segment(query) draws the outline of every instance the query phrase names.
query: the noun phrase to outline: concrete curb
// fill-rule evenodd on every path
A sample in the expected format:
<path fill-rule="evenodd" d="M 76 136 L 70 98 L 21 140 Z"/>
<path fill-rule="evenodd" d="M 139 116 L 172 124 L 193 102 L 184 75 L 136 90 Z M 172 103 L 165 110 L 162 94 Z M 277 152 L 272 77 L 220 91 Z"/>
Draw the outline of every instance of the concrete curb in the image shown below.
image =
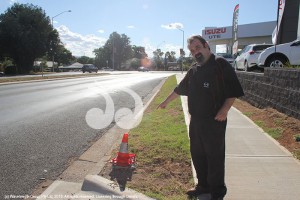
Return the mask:
<path fill-rule="evenodd" d="M 150 198 L 129 188 L 127 188 L 122 192 L 118 190 L 119 187 L 112 181 L 109 180 L 97 175 L 88 175 L 84 180 L 81 190 L 84 191 L 88 191 L 109 195 L 113 197 L 113 196 L 127 199 L 141 199 L 150 200 L 153 198 Z"/>

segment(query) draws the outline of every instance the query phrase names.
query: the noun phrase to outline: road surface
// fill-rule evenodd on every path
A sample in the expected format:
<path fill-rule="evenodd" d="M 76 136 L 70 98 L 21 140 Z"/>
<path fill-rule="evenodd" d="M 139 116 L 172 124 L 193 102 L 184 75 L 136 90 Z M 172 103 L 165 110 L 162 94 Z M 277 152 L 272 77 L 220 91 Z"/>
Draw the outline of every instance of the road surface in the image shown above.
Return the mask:
<path fill-rule="evenodd" d="M 137 95 L 142 101 L 165 77 L 172 75 L 169 73 L 135 73 L 131 74 L 124 74 L 95 77 L 36 82 L 5 85 L 0 86 L 0 174 L 1 178 L 0 187 L 0 199 L 4 199 L 5 195 L 29 195 L 35 186 L 45 178 L 54 180 L 65 170 L 72 160 L 77 158 L 90 146 L 92 142 L 98 139 L 112 126 L 117 122 L 117 118 L 109 120 L 109 124 L 104 127 L 92 127 L 98 119 L 89 123 L 87 118 L 89 111 L 101 109 L 105 113 L 109 103 L 108 100 L 112 100 L 113 114 L 125 107 L 135 112 Z"/>

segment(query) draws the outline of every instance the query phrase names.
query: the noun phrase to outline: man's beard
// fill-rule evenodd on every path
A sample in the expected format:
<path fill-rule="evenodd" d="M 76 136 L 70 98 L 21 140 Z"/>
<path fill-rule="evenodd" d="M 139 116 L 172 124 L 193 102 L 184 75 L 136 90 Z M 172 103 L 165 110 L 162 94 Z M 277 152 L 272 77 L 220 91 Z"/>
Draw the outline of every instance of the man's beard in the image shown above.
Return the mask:
<path fill-rule="evenodd" d="M 204 60 L 204 57 L 202 53 L 199 53 L 195 55 L 195 57 L 196 61 L 200 64 L 203 64 Z"/>

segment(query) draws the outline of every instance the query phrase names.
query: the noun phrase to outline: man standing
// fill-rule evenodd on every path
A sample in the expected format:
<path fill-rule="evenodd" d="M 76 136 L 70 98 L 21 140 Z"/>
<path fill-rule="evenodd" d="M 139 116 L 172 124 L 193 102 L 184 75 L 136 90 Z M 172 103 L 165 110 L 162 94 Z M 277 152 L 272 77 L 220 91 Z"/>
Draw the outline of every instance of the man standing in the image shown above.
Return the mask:
<path fill-rule="evenodd" d="M 227 114 L 235 99 L 244 95 L 243 90 L 235 73 L 231 65 L 224 59 L 220 57 L 218 58 L 212 53 L 206 40 L 199 35 L 195 35 L 188 38 L 188 47 L 193 57 L 196 59 L 197 63 L 191 67 L 184 78 L 174 90 L 159 106 L 159 108 L 165 108 L 168 103 L 180 95 L 184 95 L 188 97 L 188 106 L 191 117 L 189 128 L 190 146 L 191 157 L 197 174 L 198 184 L 186 193 L 190 196 L 197 196 L 206 193 L 210 193 L 213 200 L 222 200 L 226 194 L 227 190 L 224 179 L 225 175 L 225 134 L 227 122 Z"/>

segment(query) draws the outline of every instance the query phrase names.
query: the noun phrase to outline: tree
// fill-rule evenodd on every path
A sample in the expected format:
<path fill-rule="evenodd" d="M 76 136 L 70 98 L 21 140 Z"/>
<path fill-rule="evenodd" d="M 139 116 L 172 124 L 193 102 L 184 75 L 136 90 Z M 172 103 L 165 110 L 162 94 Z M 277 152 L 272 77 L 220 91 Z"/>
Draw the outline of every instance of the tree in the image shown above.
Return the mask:
<path fill-rule="evenodd" d="M 78 58 L 77 61 L 78 62 L 82 64 L 94 64 L 94 59 L 86 56 L 82 56 Z"/>
<path fill-rule="evenodd" d="M 143 59 L 147 57 L 148 56 L 145 51 L 145 48 L 140 46 L 133 45 L 132 48 L 133 54 L 133 58 Z"/>
<path fill-rule="evenodd" d="M 153 52 L 153 60 L 155 68 L 160 69 L 164 69 L 164 66 L 162 57 L 164 54 L 165 53 L 160 50 L 162 49 L 157 49 L 157 50 Z"/>
<path fill-rule="evenodd" d="M 130 68 L 136 70 L 141 66 L 141 59 L 137 58 L 132 58 L 130 61 Z"/>
<path fill-rule="evenodd" d="M 115 69 L 121 69 L 122 62 L 123 63 L 125 63 L 128 59 L 132 58 L 133 53 L 132 50 L 130 43 L 130 38 L 128 37 L 124 34 L 121 35 L 116 32 L 113 32 L 110 36 L 104 47 L 104 48 L 108 48 L 109 51 L 111 56 L 110 57 L 111 62 L 112 60 L 112 64 Z"/>
<path fill-rule="evenodd" d="M 177 54 L 173 51 L 169 52 L 168 50 L 165 54 L 165 58 L 166 58 L 168 62 L 175 62 L 176 60 L 175 54 Z"/>
<path fill-rule="evenodd" d="M 192 57 L 190 56 L 188 57 L 184 57 L 183 60 L 183 70 L 187 70 L 192 66 L 195 61 L 196 60 Z"/>
<path fill-rule="evenodd" d="M 58 64 L 59 67 L 61 64 L 69 64 L 75 60 L 75 58 L 70 51 L 63 46 L 64 45 L 59 44 L 57 47 L 57 51 L 54 57 L 55 60 Z"/>
<path fill-rule="evenodd" d="M 125 64 L 127 60 L 133 58 L 133 53 L 134 55 L 132 48 L 130 44 L 130 38 L 128 37 L 124 34 L 121 35 L 116 32 L 113 32 L 107 41 L 104 46 L 94 50 L 95 58 L 95 65 L 101 68 L 108 65 L 111 68 L 117 69 L 121 69 L 123 63 L 124 64 Z"/>
<path fill-rule="evenodd" d="M 100 69 L 104 67 L 106 67 L 111 66 L 112 69 L 112 63 L 111 65 L 110 55 L 109 51 L 110 51 L 108 47 L 104 48 L 105 47 L 100 47 L 102 48 L 96 49 L 93 51 L 95 55 L 95 65 Z"/>
<path fill-rule="evenodd" d="M 146 58 L 147 54 L 145 52 L 145 48 L 140 46 L 130 45 L 130 38 L 123 34 L 121 35 L 116 32 L 112 32 L 104 46 L 94 50 L 93 52 L 95 55 L 95 64 L 98 68 L 107 67 L 118 69 L 137 69 Z"/>
<path fill-rule="evenodd" d="M 59 37 L 57 31 L 53 29 L 49 18 L 42 9 L 38 7 L 31 4 L 21 4 L 15 3 L 14 5 L 7 9 L 4 13 L 0 15 L 0 54 L 7 56 L 13 59 L 17 67 L 19 73 L 28 73 L 32 69 L 35 58 L 41 57 L 47 53 L 45 52 L 50 52 L 51 46 L 54 50 L 55 44 L 59 44 Z M 54 52 L 52 50 L 52 55 Z"/>

